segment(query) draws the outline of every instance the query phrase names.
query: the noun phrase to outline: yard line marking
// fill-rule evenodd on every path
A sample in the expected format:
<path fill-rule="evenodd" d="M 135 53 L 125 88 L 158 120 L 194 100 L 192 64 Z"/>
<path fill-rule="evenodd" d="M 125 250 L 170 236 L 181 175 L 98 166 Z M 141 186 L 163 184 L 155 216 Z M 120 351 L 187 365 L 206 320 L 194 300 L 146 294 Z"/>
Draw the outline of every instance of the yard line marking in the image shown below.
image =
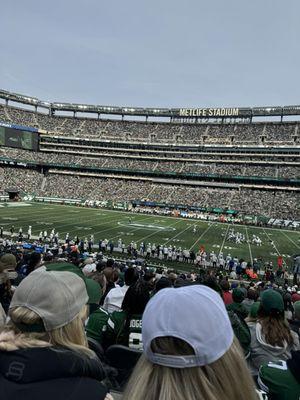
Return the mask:
<path fill-rule="evenodd" d="M 214 224 L 215 226 L 215 223 L 213 223 L 207 227 L 202 233 L 199 237 L 193 244 L 190 248 L 189 251 L 191 251 L 201 239 L 203 236 L 203 235 L 207 233 Z"/>
<path fill-rule="evenodd" d="M 129 233 L 139 231 L 137 230 L 142 230 L 146 228 L 144 226 L 142 227 L 137 227 L 130 230 Z M 120 234 L 117 235 L 108 239 L 109 240 L 116 239 L 114 238 L 119 238 L 120 236 Z M 122 225 L 118 225 L 118 226 L 113 229 L 122 229 Z M 161 232 L 161 230 L 160 229 L 153 232 L 156 233 Z M 144 219 L 137 220 L 139 221 L 143 221 L 147 218 L 142 218 Z M 126 228 L 126 226 L 123 226 L 123 228 Z M 137 243 L 139 243 L 140 240 L 136 242 Z M 140 239 L 142 240 L 145 238 Z"/>
<path fill-rule="evenodd" d="M 189 229 L 190 229 L 190 225 L 188 225 L 187 228 L 182 231 L 181 231 L 177 234 L 175 235 L 167 241 L 163 243 L 163 247 L 164 246 L 168 243 L 175 239 L 175 238 L 179 236 Z M 178 222 L 180 222 L 179 220 Z"/>
<path fill-rule="evenodd" d="M 75 227 L 73 228 L 72 229 L 72 230 L 77 231 L 82 229 L 80 228 L 76 228 L 76 226 L 78 226 L 81 224 L 86 224 L 86 222 L 93 221 L 95 221 L 95 215 L 94 215 L 89 218 L 83 218 L 85 217 L 75 219 L 71 222 L 67 224 L 60 225 L 59 228 L 60 229 L 63 227 L 70 226 L 70 225 Z M 104 218 L 103 217 L 100 221 L 99 219 L 100 223 L 94 224 L 90 224 L 92 228 L 102 225 L 104 226 L 113 222 L 121 220 L 119 219 L 121 218 L 113 219 L 112 220 L 111 216 L 108 216 Z M 62 232 L 67 232 L 67 230 L 63 230 Z M 128 218 L 125 216 L 122 219 Z M 76 223 L 78 223 L 78 225 L 73 225 Z"/>
<path fill-rule="evenodd" d="M 142 242 L 146 239 L 149 239 L 147 238 L 157 234 L 158 233 L 162 231 L 160 229 L 142 238 L 135 243 L 139 243 Z M 180 232 L 176 235 L 174 236 L 169 240 L 162 245 L 164 245 L 169 242 L 177 236 L 181 234 L 179 233 L 185 232 L 183 231 Z M 182 222 L 181 218 L 180 220 L 175 222 L 175 224 L 168 225 L 169 228 L 173 226 L 179 224 L 177 223 Z M 188 226 L 187 230 L 189 228 Z"/>
<path fill-rule="evenodd" d="M 278 249 L 275 244 L 274 240 L 271 239 L 269 235 L 265 230 L 265 228 L 263 228 L 263 230 L 269 239 L 271 243 L 272 242 L 273 242 L 273 246 L 276 251 L 278 255 L 280 255 L 280 251 L 279 253 Z"/>
<path fill-rule="evenodd" d="M 300 249 L 300 246 L 295 242 L 287 235 L 286 236 L 285 232 L 282 232 L 285 237 L 299 249 Z"/>
<path fill-rule="evenodd" d="M 249 249 L 250 256 L 251 262 L 251 264 L 253 264 L 253 260 L 251 248 L 249 240 L 249 238 L 247 226 L 245 226 L 246 236 Z"/>
<path fill-rule="evenodd" d="M 74 223 L 78 223 L 77 226 L 81 224 L 85 224 L 90 221 L 98 221 L 100 222 L 96 224 L 90 224 L 93 229 L 99 226 L 104 226 L 120 220 L 124 220 L 128 219 L 128 213 L 119 212 L 122 214 L 126 214 L 118 217 L 115 216 L 113 218 L 108 211 L 104 217 L 96 216 L 91 212 L 89 218 L 85 218 L 87 216 L 79 215 L 74 216 L 73 214 L 68 218 L 64 218 L 64 220 L 73 221 L 66 224 L 61 225 L 58 227 L 60 234 L 67 233 L 69 229 L 66 230 L 65 227 L 74 226 L 71 231 L 78 231 L 82 228 L 75 228 Z M 63 219 L 61 218 L 57 220 L 51 220 L 55 228 L 55 223 L 56 223 Z M 150 217 L 148 216 L 143 216 L 142 220 Z M 93 234 L 96 234 L 101 231 L 97 231 Z M 97 211 L 92 209 L 91 209 L 88 211 Z M 97 217 L 100 217 L 99 220 Z M 62 230 L 60 229 L 65 228 Z M 34 221 L 37 222 L 39 221 Z"/>
<path fill-rule="evenodd" d="M 228 232 L 231 225 L 228 224 L 228 226 L 225 234 L 224 237 L 219 253 L 220 254 L 223 250 L 225 244 L 225 240 L 226 242 Z"/>

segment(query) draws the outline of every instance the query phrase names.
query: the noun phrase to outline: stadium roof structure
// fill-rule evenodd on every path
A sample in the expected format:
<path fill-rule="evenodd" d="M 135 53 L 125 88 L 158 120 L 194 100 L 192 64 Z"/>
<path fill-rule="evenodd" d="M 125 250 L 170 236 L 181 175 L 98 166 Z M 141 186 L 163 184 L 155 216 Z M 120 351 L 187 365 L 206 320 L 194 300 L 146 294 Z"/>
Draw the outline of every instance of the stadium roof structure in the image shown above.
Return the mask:
<path fill-rule="evenodd" d="M 185 120 L 212 119 L 210 118 L 233 119 L 246 118 L 252 120 L 253 117 L 275 117 L 294 116 L 300 115 L 300 105 L 280 106 L 250 107 L 226 107 L 210 108 L 206 107 L 202 108 L 152 108 L 132 107 L 114 106 L 94 105 L 74 103 L 54 102 L 42 101 L 37 98 L 7 91 L 0 89 L 0 98 L 5 99 L 7 106 L 10 101 L 33 106 L 36 110 L 40 107 L 49 110 L 49 114 L 53 115 L 56 111 L 73 112 L 75 117 L 77 112 L 84 113 L 97 113 L 99 118 L 101 114 L 110 115 L 146 117 L 163 117 L 172 120 L 180 119 Z"/>

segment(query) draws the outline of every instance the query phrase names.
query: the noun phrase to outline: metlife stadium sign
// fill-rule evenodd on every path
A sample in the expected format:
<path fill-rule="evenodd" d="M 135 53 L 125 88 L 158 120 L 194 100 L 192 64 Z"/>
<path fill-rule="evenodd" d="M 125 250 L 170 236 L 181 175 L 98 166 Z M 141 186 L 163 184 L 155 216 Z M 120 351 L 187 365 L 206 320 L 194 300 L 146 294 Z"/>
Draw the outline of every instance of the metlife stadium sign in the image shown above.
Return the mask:
<path fill-rule="evenodd" d="M 179 111 L 179 116 L 182 117 L 232 117 L 236 117 L 240 116 L 240 112 L 239 108 L 181 108 Z"/>

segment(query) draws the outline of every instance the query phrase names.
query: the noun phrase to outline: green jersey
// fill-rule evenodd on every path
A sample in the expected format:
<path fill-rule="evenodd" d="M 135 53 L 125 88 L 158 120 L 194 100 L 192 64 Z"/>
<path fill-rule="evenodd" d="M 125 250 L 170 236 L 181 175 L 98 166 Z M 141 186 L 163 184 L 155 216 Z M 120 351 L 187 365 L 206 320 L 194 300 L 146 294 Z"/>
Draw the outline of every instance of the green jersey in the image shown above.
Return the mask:
<path fill-rule="evenodd" d="M 275 363 L 274 362 L 270 362 L 261 366 L 259 372 L 258 382 L 261 388 L 269 394 L 272 400 L 300 400 L 300 384 L 289 369 L 285 361 L 280 361 Z"/>
<path fill-rule="evenodd" d="M 142 342 L 142 337 L 141 333 L 142 325 L 142 315 L 132 315 L 129 317 L 126 312 L 122 311 L 114 311 L 110 316 L 107 322 L 107 330 L 105 334 L 105 341 L 107 346 L 114 344 L 121 344 L 129 347 L 134 349 L 141 350 L 143 349 Z"/>
<path fill-rule="evenodd" d="M 109 318 L 109 313 L 101 307 L 99 309 L 95 311 L 90 315 L 86 326 L 86 330 L 87 336 L 92 338 L 96 340 L 100 343 L 103 344 L 103 336 L 106 331 L 107 327 L 107 323 Z"/>

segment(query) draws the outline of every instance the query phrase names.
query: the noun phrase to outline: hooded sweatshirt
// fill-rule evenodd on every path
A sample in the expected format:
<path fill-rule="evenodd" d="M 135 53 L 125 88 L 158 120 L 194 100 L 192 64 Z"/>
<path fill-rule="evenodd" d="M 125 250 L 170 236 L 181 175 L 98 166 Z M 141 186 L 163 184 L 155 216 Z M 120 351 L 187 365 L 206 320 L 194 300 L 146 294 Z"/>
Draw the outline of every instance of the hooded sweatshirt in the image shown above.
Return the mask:
<path fill-rule="evenodd" d="M 105 399 L 107 390 L 99 381 L 104 378 L 102 366 L 97 358 L 89 358 L 69 350 L 50 347 L 38 347 L 9 351 L 0 351 L 0 377 L 1 399 L 10 400 L 54 400 L 77 400 L 81 399 L 92 400 L 100 400 Z"/>
<path fill-rule="evenodd" d="M 264 336 L 262 332 L 262 327 L 259 322 L 252 325 L 248 325 L 250 330 L 251 335 L 250 356 L 249 360 L 251 369 L 252 375 L 258 375 L 259 367 L 263 364 L 270 362 L 275 362 L 281 360 L 286 360 L 291 357 L 291 350 L 300 350 L 299 340 L 298 336 L 295 332 L 291 331 L 291 333 L 293 340 L 293 345 L 289 345 L 289 344 L 285 342 L 282 347 L 278 346 L 273 346 L 267 343 Z"/>

